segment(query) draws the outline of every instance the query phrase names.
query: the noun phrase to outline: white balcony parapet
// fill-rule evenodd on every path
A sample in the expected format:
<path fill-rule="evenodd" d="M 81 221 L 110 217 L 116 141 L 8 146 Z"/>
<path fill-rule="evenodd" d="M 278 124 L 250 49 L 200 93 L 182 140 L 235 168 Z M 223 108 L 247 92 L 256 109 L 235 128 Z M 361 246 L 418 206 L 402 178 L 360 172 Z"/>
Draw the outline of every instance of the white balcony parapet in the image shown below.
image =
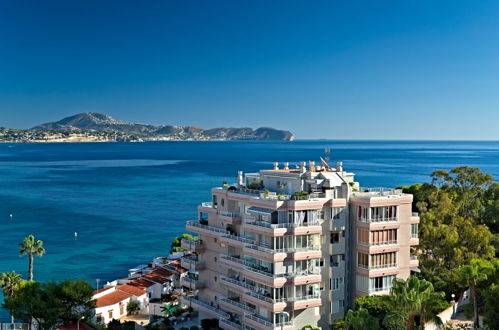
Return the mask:
<path fill-rule="evenodd" d="M 187 226 L 191 226 L 203 229 L 214 232 L 218 233 L 225 234 L 229 235 L 230 234 L 227 230 L 220 228 L 202 224 L 198 221 L 188 221 L 186 222 Z"/>
<path fill-rule="evenodd" d="M 364 242 L 358 243 L 359 245 L 371 247 L 376 246 L 393 245 L 397 245 L 398 243 L 398 241 L 396 240 L 393 240 L 389 241 L 376 242 L 362 243 Z"/>
<path fill-rule="evenodd" d="M 200 205 L 203 207 L 208 208 L 213 208 L 213 203 L 211 202 L 204 202 Z"/>
<path fill-rule="evenodd" d="M 236 328 L 243 329 L 243 325 L 241 324 L 236 323 L 231 321 L 227 319 L 222 319 L 218 321 L 222 323 L 223 323 L 231 327 Z"/>
<path fill-rule="evenodd" d="M 238 236 L 231 234 L 227 231 L 226 233 L 221 236 L 228 239 L 229 239 L 238 241 L 243 243 L 250 244 L 255 244 L 255 241 L 251 239 L 239 236 Z"/>
<path fill-rule="evenodd" d="M 209 304 L 209 303 L 203 301 L 195 298 L 193 297 L 186 297 L 187 300 L 194 304 L 197 304 L 203 307 L 204 308 L 211 310 L 222 317 L 227 319 L 230 317 L 228 313 L 222 311 L 218 308 Z"/>
<path fill-rule="evenodd" d="M 277 328 L 280 327 L 289 326 L 293 326 L 293 322 L 292 321 L 276 323 L 272 323 L 272 322 L 256 315 L 252 314 L 245 314 L 245 317 L 249 319 L 257 322 L 267 327 Z"/>
<path fill-rule="evenodd" d="M 244 218 L 243 222 L 246 224 L 254 225 L 262 227 L 275 229 L 282 228 L 293 228 L 302 227 L 313 226 L 317 226 L 321 225 L 320 221 L 307 222 L 299 223 L 283 223 L 273 224 L 265 221 L 261 221 L 249 218 Z"/>
<path fill-rule="evenodd" d="M 219 211 L 218 214 L 223 216 L 230 217 L 240 217 L 241 215 L 241 213 L 240 212 L 230 211 Z"/>
<path fill-rule="evenodd" d="M 378 218 L 370 219 L 358 218 L 358 221 L 367 223 L 371 223 L 388 222 L 398 222 L 398 217 L 389 217 L 385 218 Z"/>
<path fill-rule="evenodd" d="M 320 245 L 315 245 L 307 247 L 300 247 L 294 248 L 290 247 L 281 249 L 274 249 L 267 247 L 259 245 L 247 245 L 244 247 L 264 252 L 271 253 L 269 254 L 284 253 L 304 252 L 311 251 L 318 251 L 322 250 Z"/>
<path fill-rule="evenodd" d="M 229 304 L 230 304 L 239 308 L 246 311 L 253 313 L 255 312 L 255 309 L 243 303 L 232 300 L 228 298 L 222 298 L 224 299 L 219 300 Z"/>

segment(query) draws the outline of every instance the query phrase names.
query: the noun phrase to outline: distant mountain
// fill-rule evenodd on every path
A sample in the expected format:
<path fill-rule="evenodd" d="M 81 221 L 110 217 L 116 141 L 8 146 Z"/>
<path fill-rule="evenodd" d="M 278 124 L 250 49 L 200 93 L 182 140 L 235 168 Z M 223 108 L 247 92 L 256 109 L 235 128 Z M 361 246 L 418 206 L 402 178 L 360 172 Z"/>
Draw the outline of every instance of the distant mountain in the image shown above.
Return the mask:
<path fill-rule="evenodd" d="M 98 113 L 89 112 L 79 114 L 65 118 L 59 121 L 42 124 L 34 127 L 30 130 L 39 131 L 52 131 L 69 133 L 84 132 L 87 134 L 98 133 L 100 137 L 104 134 L 107 138 L 111 138 L 113 135 L 125 140 L 267 140 L 290 141 L 294 139 L 292 132 L 280 130 L 268 127 L 262 127 L 255 130 L 251 128 L 215 128 L 206 130 L 198 127 L 188 126 L 157 125 L 139 124 L 119 120 L 107 115 Z"/>

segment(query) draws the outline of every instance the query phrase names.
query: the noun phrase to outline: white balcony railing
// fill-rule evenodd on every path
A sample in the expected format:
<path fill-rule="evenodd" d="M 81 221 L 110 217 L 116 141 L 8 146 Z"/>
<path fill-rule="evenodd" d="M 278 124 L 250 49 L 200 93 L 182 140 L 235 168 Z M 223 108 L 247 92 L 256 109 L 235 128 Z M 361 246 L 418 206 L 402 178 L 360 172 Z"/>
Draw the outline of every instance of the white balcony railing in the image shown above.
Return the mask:
<path fill-rule="evenodd" d="M 227 298 L 224 298 L 219 301 L 227 303 L 243 310 L 253 313 L 255 312 L 255 309 L 243 303 Z"/>
<path fill-rule="evenodd" d="M 398 241 L 396 240 L 391 240 L 389 241 L 371 242 L 367 243 L 363 242 L 358 243 L 359 245 L 371 247 L 377 246 L 392 245 L 397 245 L 398 243 Z"/>
<path fill-rule="evenodd" d="M 241 213 L 240 212 L 230 211 L 219 211 L 218 214 L 223 216 L 230 217 L 240 217 L 241 215 Z"/>
<path fill-rule="evenodd" d="M 187 221 L 187 226 L 190 226 L 206 230 L 211 231 L 217 233 L 225 234 L 229 234 L 229 232 L 227 230 L 220 228 L 202 224 L 198 221 Z"/>
<path fill-rule="evenodd" d="M 231 234 L 228 231 L 227 233 L 222 235 L 222 237 L 232 240 L 247 244 L 255 244 L 255 241 L 251 239 L 235 235 Z"/>
<path fill-rule="evenodd" d="M 244 221 L 245 224 L 253 225 L 268 228 L 274 229 L 283 228 L 295 228 L 299 227 L 318 226 L 321 224 L 318 220 L 299 223 L 283 223 L 273 224 L 269 222 L 249 218 L 245 218 Z"/>
<path fill-rule="evenodd" d="M 373 219 L 358 218 L 358 221 L 367 223 L 371 223 L 390 222 L 398 222 L 398 217 L 388 217 L 384 218 L 371 218 Z"/>
<path fill-rule="evenodd" d="M 244 247 L 272 254 L 281 253 L 288 253 L 301 252 L 314 251 L 318 251 L 322 250 L 320 245 L 314 245 L 306 247 L 299 247 L 293 248 L 291 247 L 279 249 L 273 249 L 269 247 L 258 245 L 247 245 Z"/>

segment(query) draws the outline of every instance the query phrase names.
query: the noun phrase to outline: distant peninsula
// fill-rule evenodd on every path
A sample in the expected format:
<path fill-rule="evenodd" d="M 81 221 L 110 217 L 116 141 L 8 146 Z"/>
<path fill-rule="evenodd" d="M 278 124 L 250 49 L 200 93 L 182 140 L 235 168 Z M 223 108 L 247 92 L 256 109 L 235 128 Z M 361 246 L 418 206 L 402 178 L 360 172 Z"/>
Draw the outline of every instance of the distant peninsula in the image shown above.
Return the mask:
<path fill-rule="evenodd" d="M 206 129 L 190 126 L 154 125 L 133 123 L 119 120 L 104 114 L 88 112 L 68 117 L 56 122 L 51 122 L 39 125 L 29 129 L 12 129 L 0 127 L 0 142 L 130 142 L 155 141 L 216 141 L 239 140 L 254 140 L 291 141 L 295 138 L 291 132 L 268 127 L 261 127 L 256 129 L 248 128 L 220 128 Z"/>

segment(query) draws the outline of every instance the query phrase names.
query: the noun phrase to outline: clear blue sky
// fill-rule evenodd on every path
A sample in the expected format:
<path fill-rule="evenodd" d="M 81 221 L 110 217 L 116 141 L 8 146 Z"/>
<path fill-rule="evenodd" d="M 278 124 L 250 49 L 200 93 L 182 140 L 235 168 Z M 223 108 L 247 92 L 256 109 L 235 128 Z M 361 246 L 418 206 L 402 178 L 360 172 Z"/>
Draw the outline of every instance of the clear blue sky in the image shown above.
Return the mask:
<path fill-rule="evenodd" d="M 270 126 L 293 131 L 298 138 L 417 139 L 499 139 L 499 1 L 262 1 L 31 1 L 5 0 L 0 2 L 0 126 L 24 128 L 85 111 L 102 112 L 123 120 L 156 124 L 194 125 L 206 128 L 225 126 Z"/>

